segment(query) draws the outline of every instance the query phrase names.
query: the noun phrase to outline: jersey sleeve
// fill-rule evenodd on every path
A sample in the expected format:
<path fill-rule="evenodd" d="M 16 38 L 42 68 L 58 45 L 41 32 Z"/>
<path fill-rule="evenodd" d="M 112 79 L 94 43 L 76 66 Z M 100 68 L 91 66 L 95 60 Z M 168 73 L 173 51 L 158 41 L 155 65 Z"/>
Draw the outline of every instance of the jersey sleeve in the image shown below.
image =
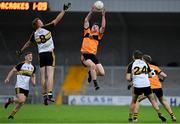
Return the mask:
<path fill-rule="evenodd" d="M 158 72 L 156 73 L 159 74 L 163 71 L 158 67 L 156 65 L 156 69 L 154 69 Z"/>
<path fill-rule="evenodd" d="M 132 71 L 132 63 L 133 65 L 132 61 L 128 66 L 127 69 L 127 73 L 131 73 Z"/>
<path fill-rule="evenodd" d="M 103 36 L 103 33 L 99 33 L 98 38 L 98 40 L 101 40 Z"/>
<path fill-rule="evenodd" d="M 17 71 L 20 71 L 22 66 L 24 63 L 20 63 L 15 66 L 15 67 Z"/>
<path fill-rule="evenodd" d="M 41 28 L 43 28 L 47 30 L 51 30 L 49 31 L 53 30 L 54 26 L 55 27 L 54 23 L 49 23 L 45 25 Z"/>
<path fill-rule="evenodd" d="M 147 70 L 149 74 L 151 71 L 150 67 L 147 63 Z"/>
<path fill-rule="evenodd" d="M 86 36 L 89 32 L 90 34 L 90 28 L 86 28 L 88 29 L 84 28 L 84 36 Z"/>
<path fill-rule="evenodd" d="M 35 74 L 36 70 L 36 68 L 37 67 L 33 66 L 34 67 L 33 74 Z"/>
<path fill-rule="evenodd" d="M 36 41 L 35 42 L 34 32 L 33 32 L 30 37 L 30 42 L 35 43 Z"/>

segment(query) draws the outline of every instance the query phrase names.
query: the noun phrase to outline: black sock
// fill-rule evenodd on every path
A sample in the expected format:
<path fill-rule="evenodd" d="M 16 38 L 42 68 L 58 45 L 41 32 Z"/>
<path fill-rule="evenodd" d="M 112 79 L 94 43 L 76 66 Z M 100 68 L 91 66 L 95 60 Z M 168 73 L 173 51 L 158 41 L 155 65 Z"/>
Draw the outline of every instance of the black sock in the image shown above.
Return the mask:
<path fill-rule="evenodd" d="M 48 96 L 47 93 L 43 93 L 43 98 L 46 99 L 47 99 Z"/>
<path fill-rule="evenodd" d="M 163 115 L 161 114 L 163 113 L 158 113 L 159 116 Z"/>
<path fill-rule="evenodd" d="M 90 83 L 92 79 L 90 71 L 88 73 L 88 82 Z"/>
<path fill-rule="evenodd" d="M 97 87 L 98 85 L 97 80 L 93 80 L 94 84 L 94 87 Z"/>

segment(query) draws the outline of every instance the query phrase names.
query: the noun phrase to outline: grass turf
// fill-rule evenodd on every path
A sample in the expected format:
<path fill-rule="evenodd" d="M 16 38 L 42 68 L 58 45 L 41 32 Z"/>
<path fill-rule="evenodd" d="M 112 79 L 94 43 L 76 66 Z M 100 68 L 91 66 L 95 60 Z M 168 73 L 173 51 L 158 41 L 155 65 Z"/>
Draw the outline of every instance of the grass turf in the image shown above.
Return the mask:
<path fill-rule="evenodd" d="M 8 120 L 7 118 L 12 109 L 13 109 L 14 105 L 11 105 L 6 109 L 5 110 L 1 104 L 0 108 L 0 123 L 102 123 L 128 123 L 127 118 L 128 120 L 128 106 L 67 106 L 65 105 L 61 106 L 51 105 L 47 106 L 41 105 L 29 105 L 25 104 L 17 114 L 13 120 Z M 138 117 L 139 118 L 138 123 L 161 123 L 155 112 L 152 107 L 140 107 L 140 109 Z M 172 108 L 177 118 L 177 123 L 179 122 L 180 124 L 180 107 L 174 107 Z M 167 123 L 172 123 L 171 119 L 165 110 L 161 108 L 162 112 L 165 116 L 167 119 Z"/>

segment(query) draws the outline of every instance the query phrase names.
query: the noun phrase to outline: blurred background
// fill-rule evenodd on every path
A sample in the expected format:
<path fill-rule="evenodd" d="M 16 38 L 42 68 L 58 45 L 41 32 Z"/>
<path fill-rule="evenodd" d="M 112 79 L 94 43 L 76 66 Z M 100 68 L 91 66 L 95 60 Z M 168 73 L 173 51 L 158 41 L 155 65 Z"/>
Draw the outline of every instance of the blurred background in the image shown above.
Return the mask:
<path fill-rule="evenodd" d="M 31 23 L 34 18 L 38 17 L 42 19 L 44 23 L 48 23 L 57 16 L 58 12 L 62 10 L 62 7 L 65 2 L 71 2 L 72 6 L 70 10 L 65 15 L 60 23 L 52 31 L 55 45 L 56 65 L 55 77 L 54 94 L 57 99 L 57 104 L 85 104 L 90 104 L 95 102 L 99 104 L 122 104 L 120 100 L 124 95 L 126 98 L 124 104 L 129 104 L 131 92 L 127 90 L 127 86 L 128 82 L 125 79 L 126 66 L 132 61 L 132 51 L 138 49 L 145 53 L 151 55 L 154 63 L 161 67 L 161 68 L 169 77 L 163 82 L 164 92 L 168 98 L 170 103 L 176 101 L 176 105 L 180 105 L 180 94 L 179 90 L 180 72 L 180 49 L 180 1 L 178 0 L 102 0 L 105 6 L 107 24 L 103 39 L 100 43 L 97 56 L 99 60 L 105 68 L 106 74 L 104 77 L 97 78 L 101 88 L 98 92 L 94 90 L 93 84 L 87 84 L 87 70 L 81 65 L 80 56 L 80 51 L 83 35 L 83 25 L 84 19 L 93 4 L 97 0 L 34 0 L 26 0 L 28 1 L 16 0 L 11 1 L 7 0 L 5 2 L 29 2 L 29 9 L 19 8 L 13 9 L 8 7 L 4 1 L 0 0 L 0 72 L 0 102 L 3 102 L 10 95 L 14 95 L 15 75 L 11 82 L 11 84 L 5 85 L 4 80 L 7 74 L 14 65 L 23 60 L 16 55 L 15 51 L 22 47 L 28 39 L 33 30 L 32 31 Z M 41 103 L 42 99 L 41 91 L 39 69 L 37 71 L 37 88 L 31 87 L 28 102 L 31 103 Z M 33 51 L 34 57 L 33 63 L 38 68 L 39 66 L 37 50 L 36 45 L 27 51 Z M 101 13 L 95 13 L 90 22 L 101 22 Z M 114 96 L 118 96 L 117 102 L 113 102 Z M 94 101 L 96 97 L 99 101 Z"/>

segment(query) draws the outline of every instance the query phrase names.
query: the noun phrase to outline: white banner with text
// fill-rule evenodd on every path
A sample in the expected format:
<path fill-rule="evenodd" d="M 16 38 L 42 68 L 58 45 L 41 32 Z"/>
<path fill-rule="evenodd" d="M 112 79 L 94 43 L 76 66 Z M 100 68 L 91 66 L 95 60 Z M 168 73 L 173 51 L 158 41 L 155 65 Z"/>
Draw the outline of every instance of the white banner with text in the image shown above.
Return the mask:
<path fill-rule="evenodd" d="M 71 105 L 129 105 L 131 101 L 132 97 L 130 96 L 95 96 L 79 95 L 70 95 L 72 96 L 68 96 L 68 104 Z M 171 106 L 180 106 L 180 96 L 165 96 L 165 98 Z M 151 105 L 149 101 L 147 100 L 149 99 L 145 99 L 139 104 L 146 106 L 147 106 Z"/>

